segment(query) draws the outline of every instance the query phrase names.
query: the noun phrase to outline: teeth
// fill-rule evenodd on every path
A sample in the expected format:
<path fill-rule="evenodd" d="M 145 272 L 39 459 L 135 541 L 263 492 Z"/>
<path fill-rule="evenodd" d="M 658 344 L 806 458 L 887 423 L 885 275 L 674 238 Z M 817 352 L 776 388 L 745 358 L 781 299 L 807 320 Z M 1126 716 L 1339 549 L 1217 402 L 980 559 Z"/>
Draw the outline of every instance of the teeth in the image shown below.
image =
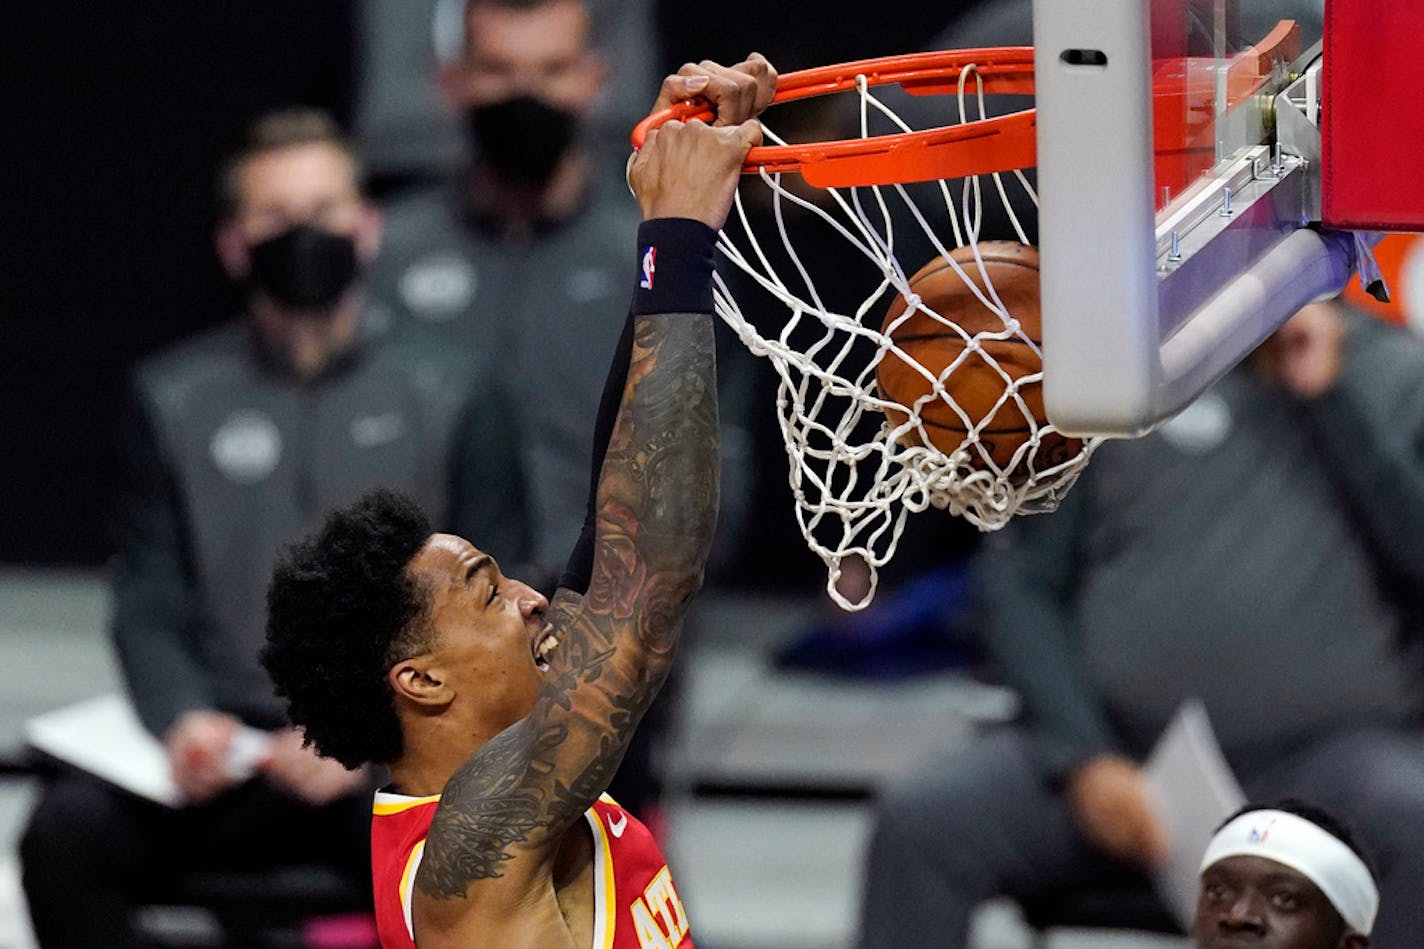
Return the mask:
<path fill-rule="evenodd" d="M 550 634 L 545 637 L 538 645 L 536 649 L 536 654 L 539 659 L 547 661 L 549 656 L 560 643 L 556 635 Z"/>

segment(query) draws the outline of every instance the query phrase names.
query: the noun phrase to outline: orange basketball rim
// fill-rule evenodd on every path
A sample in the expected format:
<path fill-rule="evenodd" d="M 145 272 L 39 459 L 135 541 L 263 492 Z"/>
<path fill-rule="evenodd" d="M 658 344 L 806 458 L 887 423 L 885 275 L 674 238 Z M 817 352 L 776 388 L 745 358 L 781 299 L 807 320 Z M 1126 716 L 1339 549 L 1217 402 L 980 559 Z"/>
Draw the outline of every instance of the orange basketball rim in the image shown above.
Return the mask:
<path fill-rule="evenodd" d="M 799 172 L 810 184 L 824 188 L 900 183 L 962 177 L 1034 166 L 1035 162 L 1035 112 L 1031 109 L 1007 115 L 926 130 L 828 142 L 754 147 L 743 164 L 746 173 Z M 869 59 L 789 73 L 779 78 L 773 104 L 854 90 L 863 75 L 867 87 L 897 85 L 916 96 L 955 94 L 970 68 L 987 94 L 1033 94 L 1033 47 L 1011 47 L 920 53 Z M 706 101 L 697 97 L 650 115 L 636 126 L 632 135 L 634 149 L 641 147 L 648 131 L 670 120 L 713 119 L 713 112 Z"/>
<path fill-rule="evenodd" d="M 799 172 L 807 182 L 821 188 L 884 185 L 959 178 L 1033 167 L 1036 163 L 1036 110 L 1027 110 L 924 130 L 815 143 L 760 146 L 750 150 L 744 163 L 745 173 Z M 896 85 L 915 96 L 952 95 L 962 90 L 976 95 L 1032 95 L 1034 91 L 1033 47 L 994 47 L 878 57 L 789 73 L 779 78 L 774 104 L 854 90 L 863 76 L 866 87 Z M 1155 62 L 1154 110 L 1157 114 L 1155 151 L 1160 183 L 1179 191 L 1203 162 L 1210 164 L 1214 143 L 1197 134 L 1192 119 L 1210 114 L 1215 85 L 1190 68 L 1190 57 L 1172 57 Z M 1234 58 L 1229 72 L 1227 94 L 1231 107 L 1255 90 L 1275 59 L 1294 53 L 1299 34 L 1294 21 L 1282 21 L 1264 40 Z M 712 119 L 714 114 L 706 100 L 695 98 L 649 115 L 632 130 L 633 148 L 641 148 L 648 131 L 670 120 Z M 1196 162 L 1187 152 L 1201 152 Z"/>

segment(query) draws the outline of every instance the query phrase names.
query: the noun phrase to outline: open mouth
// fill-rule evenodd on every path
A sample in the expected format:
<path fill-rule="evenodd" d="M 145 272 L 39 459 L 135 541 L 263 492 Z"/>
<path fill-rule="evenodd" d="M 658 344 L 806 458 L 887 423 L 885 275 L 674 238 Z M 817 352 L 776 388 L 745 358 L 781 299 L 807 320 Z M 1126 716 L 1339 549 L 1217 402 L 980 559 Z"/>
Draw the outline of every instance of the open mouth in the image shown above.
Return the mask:
<path fill-rule="evenodd" d="M 552 625 L 546 625 L 544 632 L 537 641 L 533 650 L 535 665 L 543 673 L 550 668 L 549 658 L 560 643 Z"/>

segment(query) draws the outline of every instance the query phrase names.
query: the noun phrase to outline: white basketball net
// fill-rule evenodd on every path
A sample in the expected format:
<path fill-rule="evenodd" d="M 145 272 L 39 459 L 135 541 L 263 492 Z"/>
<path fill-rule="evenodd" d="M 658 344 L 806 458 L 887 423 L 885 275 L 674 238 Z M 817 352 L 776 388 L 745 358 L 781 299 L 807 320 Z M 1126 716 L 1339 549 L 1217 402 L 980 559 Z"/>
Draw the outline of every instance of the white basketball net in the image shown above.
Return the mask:
<path fill-rule="evenodd" d="M 958 210 L 948 183 L 941 181 L 931 214 L 923 213 L 903 185 L 825 190 L 826 201 L 816 204 L 782 187 L 781 174 L 759 176 L 773 194 L 774 235 L 756 233 L 739 190 L 734 212 L 718 239 L 725 257 L 786 307 L 786 321 L 766 334 L 744 315 L 722 274 L 716 275 L 715 309 L 753 354 L 769 359 L 779 376 L 777 406 L 798 522 L 808 545 L 828 566 L 827 592 L 844 609 L 862 609 L 873 599 L 877 569 L 891 560 L 909 514 L 933 506 L 961 516 L 985 531 L 1001 528 L 1014 514 L 1051 511 L 1083 469 L 1097 441 L 1089 439 L 1075 456 L 1048 466 L 1038 460 L 1038 446 L 1052 425 L 1033 425 L 1029 437 L 1006 464 L 997 464 L 980 441 L 981 431 L 1009 400 L 1016 400 L 1024 418 L 1032 419 L 1020 391 L 1042 380 L 1041 372 L 1012 378 L 978 343 L 991 339 L 1022 340 L 1039 351 L 992 290 L 973 292 L 1003 320 L 1001 330 L 972 334 L 929 309 L 909 290 L 908 279 L 925 260 L 897 260 L 892 207 L 903 206 L 938 255 L 950 257 L 940 235 L 947 220 L 953 247 L 972 246 L 975 264 L 982 267 L 977 244 L 983 209 L 981 180 L 965 179 Z M 877 390 L 876 367 L 890 349 L 907 362 L 915 361 L 880 330 L 895 294 L 965 338 L 964 354 L 938 373 L 918 365 L 933 390 L 910 406 L 885 399 Z M 787 217 L 814 214 L 842 236 L 851 252 L 869 259 L 880 276 L 853 313 L 829 310 L 788 235 Z M 952 374 L 969 359 L 986 360 L 1004 379 L 1004 391 L 993 412 L 972 418 L 950 396 Z M 928 402 L 945 402 L 968 429 L 957 450 L 947 455 L 930 446 L 921 415 Z M 869 591 L 856 603 L 837 590 L 843 560 L 861 557 L 869 569 Z M 872 109 L 906 132 L 912 129 L 858 77 L 861 137 L 868 136 Z M 958 98 L 960 121 L 966 121 L 966 82 L 976 82 L 979 117 L 985 115 L 982 86 L 972 65 L 961 71 Z M 992 174 L 992 183 L 1021 241 L 1028 241 L 1009 201 L 1002 175 Z M 769 240 L 779 240 L 795 271 L 778 275 L 768 259 Z M 1022 172 L 1014 177 L 1036 207 L 1037 197 Z M 888 406 L 908 418 L 894 427 L 884 413 Z M 951 262 L 960 279 L 973 286 L 959 265 Z M 767 129 L 769 140 L 785 143 Z"/>

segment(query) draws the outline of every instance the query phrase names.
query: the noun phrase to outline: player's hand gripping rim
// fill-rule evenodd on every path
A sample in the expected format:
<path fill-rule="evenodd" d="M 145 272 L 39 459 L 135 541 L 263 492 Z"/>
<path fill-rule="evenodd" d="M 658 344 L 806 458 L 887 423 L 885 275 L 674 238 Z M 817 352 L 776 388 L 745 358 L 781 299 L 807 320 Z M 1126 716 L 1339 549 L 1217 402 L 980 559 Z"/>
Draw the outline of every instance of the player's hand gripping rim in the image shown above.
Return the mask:
<path fill-rule="evenodd" d="M 710 60 L 682 65 L 678 72 L 665 78 L 649 114 L 663 110 L 678 102 L 693 100 L 706 104 L 714 112 L 713 127 L 736 126 L 761 113 L 774 98 L 778 73 L 760 53 L 752 53 L 743 61 L 731 67 L 723 66 Z M 625 169 L 625 180 L 634 194 L 631 178 L 632 169 L 639 152 L 635 149 L 629 156 Z"/>

